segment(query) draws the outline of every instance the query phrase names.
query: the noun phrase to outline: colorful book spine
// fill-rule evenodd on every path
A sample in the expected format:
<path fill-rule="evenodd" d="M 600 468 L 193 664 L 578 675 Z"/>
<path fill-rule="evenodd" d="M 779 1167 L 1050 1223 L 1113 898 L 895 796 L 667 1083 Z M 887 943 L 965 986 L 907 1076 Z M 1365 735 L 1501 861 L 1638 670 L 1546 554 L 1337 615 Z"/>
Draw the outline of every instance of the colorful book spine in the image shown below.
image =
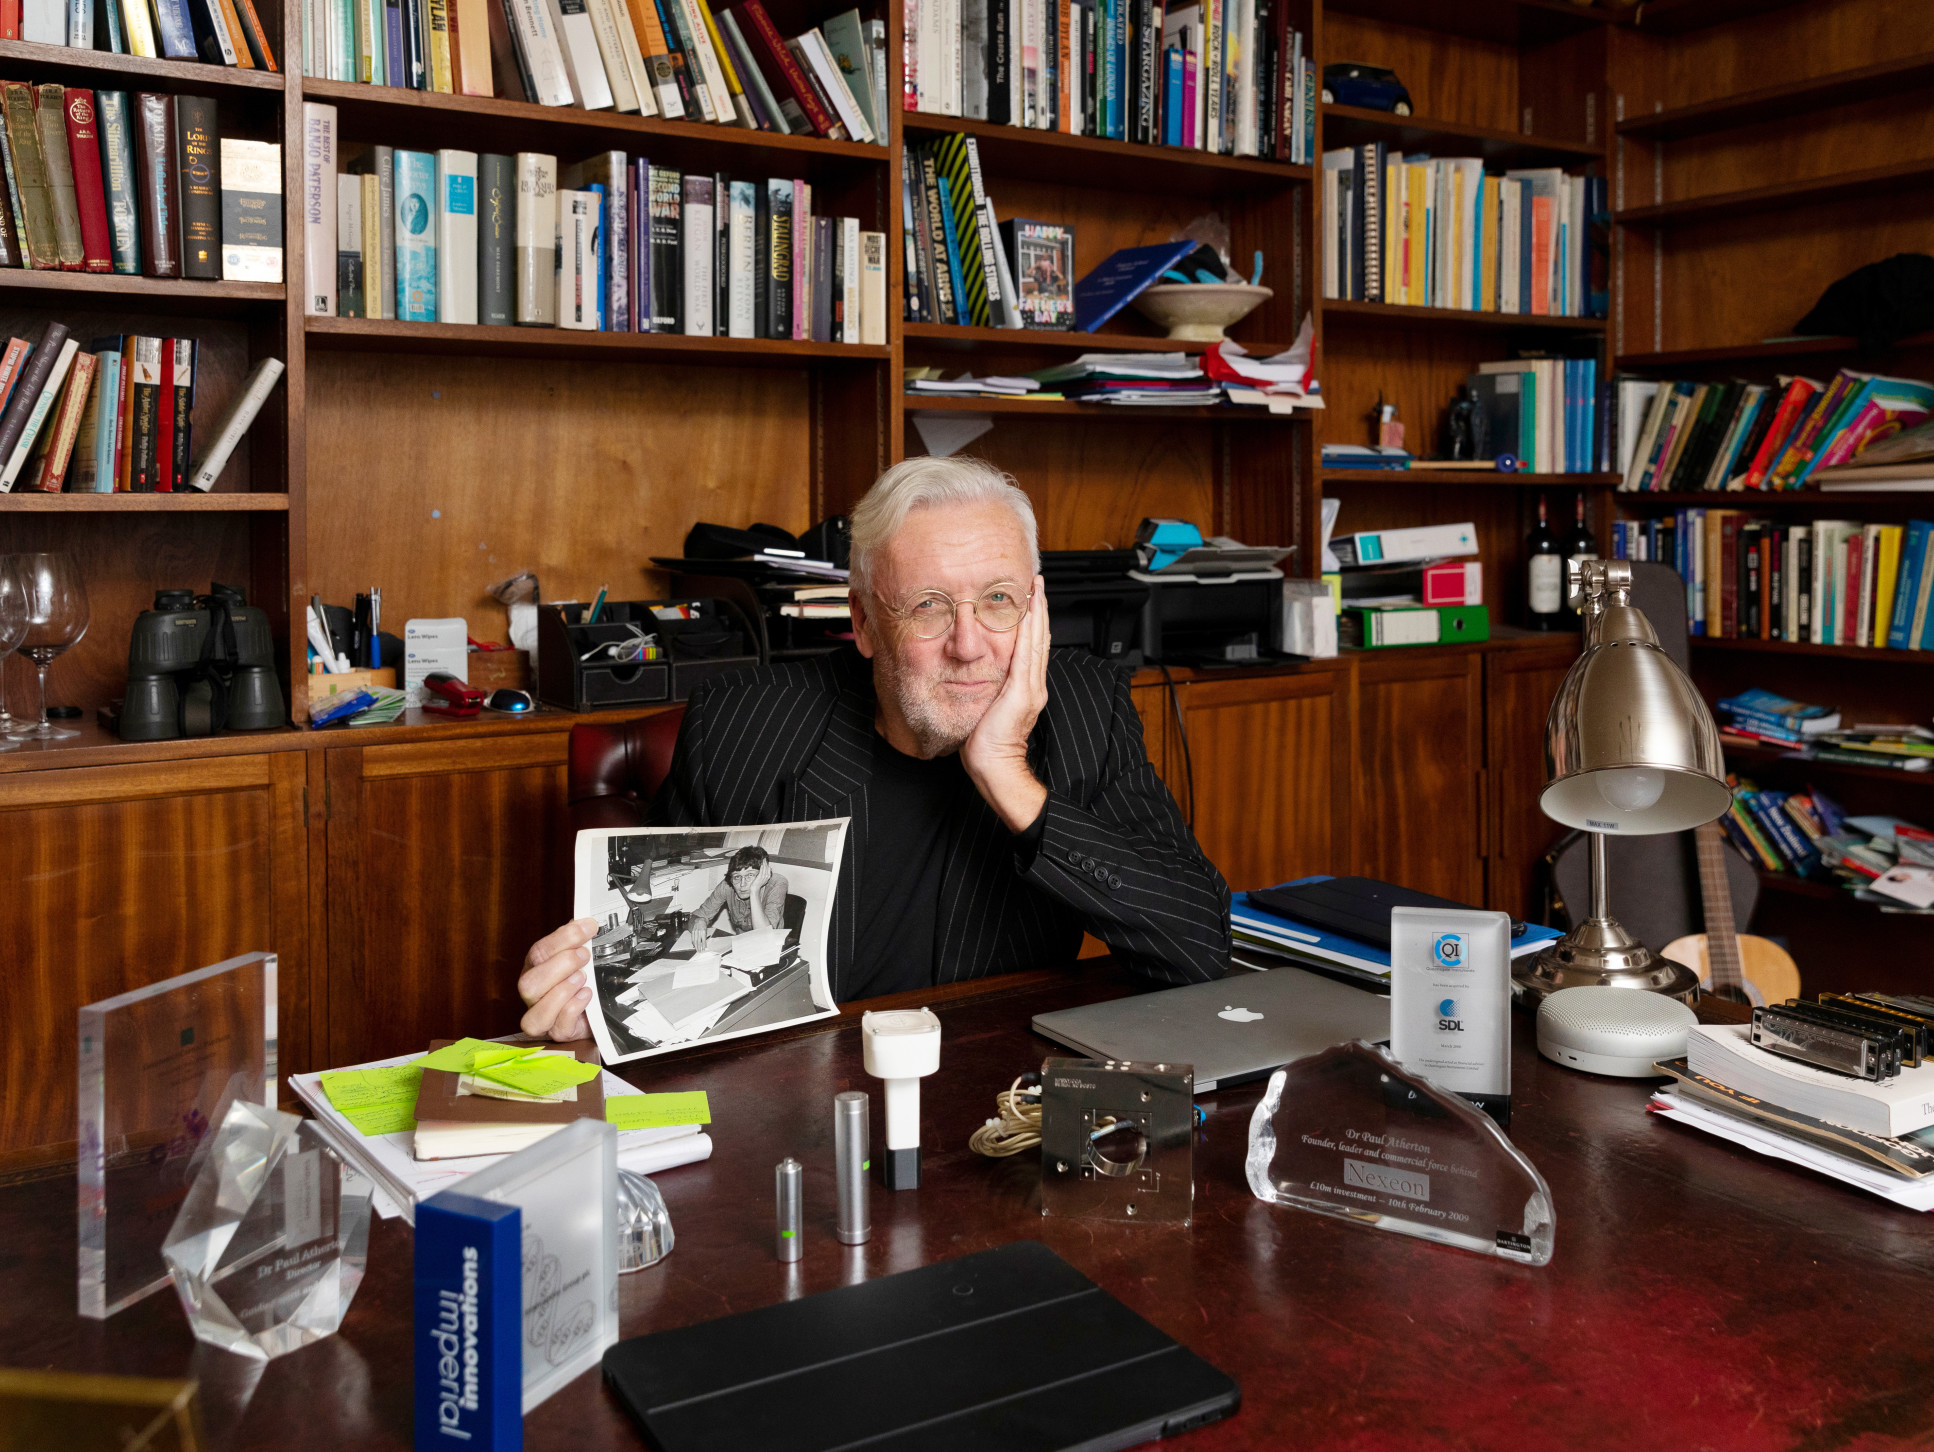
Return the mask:
<path fill-rule="evenodd" d="M 398 301 L 397 318 L 404 321 L 433 322 L 439 320 L 436 158 L 429 153 L 398 149 L 395 153 L 395 210 Z"/>
<path fill-rule="evenodd" d="M 445 149 L 435 153 L 435 195 L 437 207 L 437 283 L 438 319 L 445 323 L 474 324 L 478 322 L 478 278 L 477 153 Z"/>

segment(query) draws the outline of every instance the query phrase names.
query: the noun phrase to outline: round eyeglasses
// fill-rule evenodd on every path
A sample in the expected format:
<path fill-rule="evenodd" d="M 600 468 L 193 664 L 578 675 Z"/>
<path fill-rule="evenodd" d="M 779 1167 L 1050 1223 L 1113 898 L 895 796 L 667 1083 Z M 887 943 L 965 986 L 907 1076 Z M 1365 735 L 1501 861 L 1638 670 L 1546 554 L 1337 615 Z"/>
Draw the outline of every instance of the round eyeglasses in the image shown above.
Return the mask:
<path fill-rule="evenodd" d="M 990 587 L 978 596 L 956 600 L 938 591 L 923 592 L 891 612 L 914 636 L 924 639 L 938 638 L 954 628 L 958 607 L 967 605 L 983 628 L 998 633 L 1012 631 L 1021 623 L 1032 597 L 1032 592 L 1022 593 L 1013 585 L 999 584 Z"/>

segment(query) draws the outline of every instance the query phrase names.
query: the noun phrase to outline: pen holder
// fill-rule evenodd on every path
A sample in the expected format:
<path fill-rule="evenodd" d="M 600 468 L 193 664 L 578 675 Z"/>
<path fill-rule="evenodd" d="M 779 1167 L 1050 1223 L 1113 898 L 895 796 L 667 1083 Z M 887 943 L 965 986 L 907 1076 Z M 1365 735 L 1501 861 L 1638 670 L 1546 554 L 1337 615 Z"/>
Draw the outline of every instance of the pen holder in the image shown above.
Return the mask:
<path fill-rule="evenodd" d="M 606 602 L 596 624 L 584 623 L 591 607 L 578 603 L 539 606 L 538 695 L 545 704 L 578 712 L 684 700 L 699 681 L 710 675 L 763 662 L 756 629 L 735 602 L 714 598 Z M 624 659 L 617 656 L 644 636 L 651 640 L 643 659 Z"/>

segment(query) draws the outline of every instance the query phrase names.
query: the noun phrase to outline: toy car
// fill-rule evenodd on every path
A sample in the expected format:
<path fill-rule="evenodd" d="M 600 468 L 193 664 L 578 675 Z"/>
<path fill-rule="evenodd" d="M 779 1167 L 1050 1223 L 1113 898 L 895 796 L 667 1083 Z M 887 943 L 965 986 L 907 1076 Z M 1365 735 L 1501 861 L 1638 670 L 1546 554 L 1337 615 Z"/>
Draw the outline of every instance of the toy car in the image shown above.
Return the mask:
<path fill-rule="evenodd" d="M 1383 68 L 1353 63 L 1338 63 L 1325 66 L 1322 98 L 1325 104 L 1338 104 L 1391 112 L 1404 117 L 1412 114 L 1411 100 L 1406 89 L 1393 71 Z"/>

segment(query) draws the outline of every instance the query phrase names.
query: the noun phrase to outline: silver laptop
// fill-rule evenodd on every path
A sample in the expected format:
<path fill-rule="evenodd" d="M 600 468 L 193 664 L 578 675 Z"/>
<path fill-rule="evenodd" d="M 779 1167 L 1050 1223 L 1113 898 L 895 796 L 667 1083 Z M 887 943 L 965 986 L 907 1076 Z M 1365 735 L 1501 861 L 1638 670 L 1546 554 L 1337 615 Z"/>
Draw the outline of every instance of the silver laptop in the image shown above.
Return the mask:
<path fill-rule="evenodd" d="M 1354 1039 L 1387 1041 L 1390 1031 L 1389 998 L 1297 968 L 1281 967 L 1263 973 L 1237 969 L 1223 979 L 1037 1015 L 1032 1021 L 1033 1030 L 1090 1058 L 1192 1064 L 1197 1094 L 1258 1078 L 1289 1062 Z"/>

